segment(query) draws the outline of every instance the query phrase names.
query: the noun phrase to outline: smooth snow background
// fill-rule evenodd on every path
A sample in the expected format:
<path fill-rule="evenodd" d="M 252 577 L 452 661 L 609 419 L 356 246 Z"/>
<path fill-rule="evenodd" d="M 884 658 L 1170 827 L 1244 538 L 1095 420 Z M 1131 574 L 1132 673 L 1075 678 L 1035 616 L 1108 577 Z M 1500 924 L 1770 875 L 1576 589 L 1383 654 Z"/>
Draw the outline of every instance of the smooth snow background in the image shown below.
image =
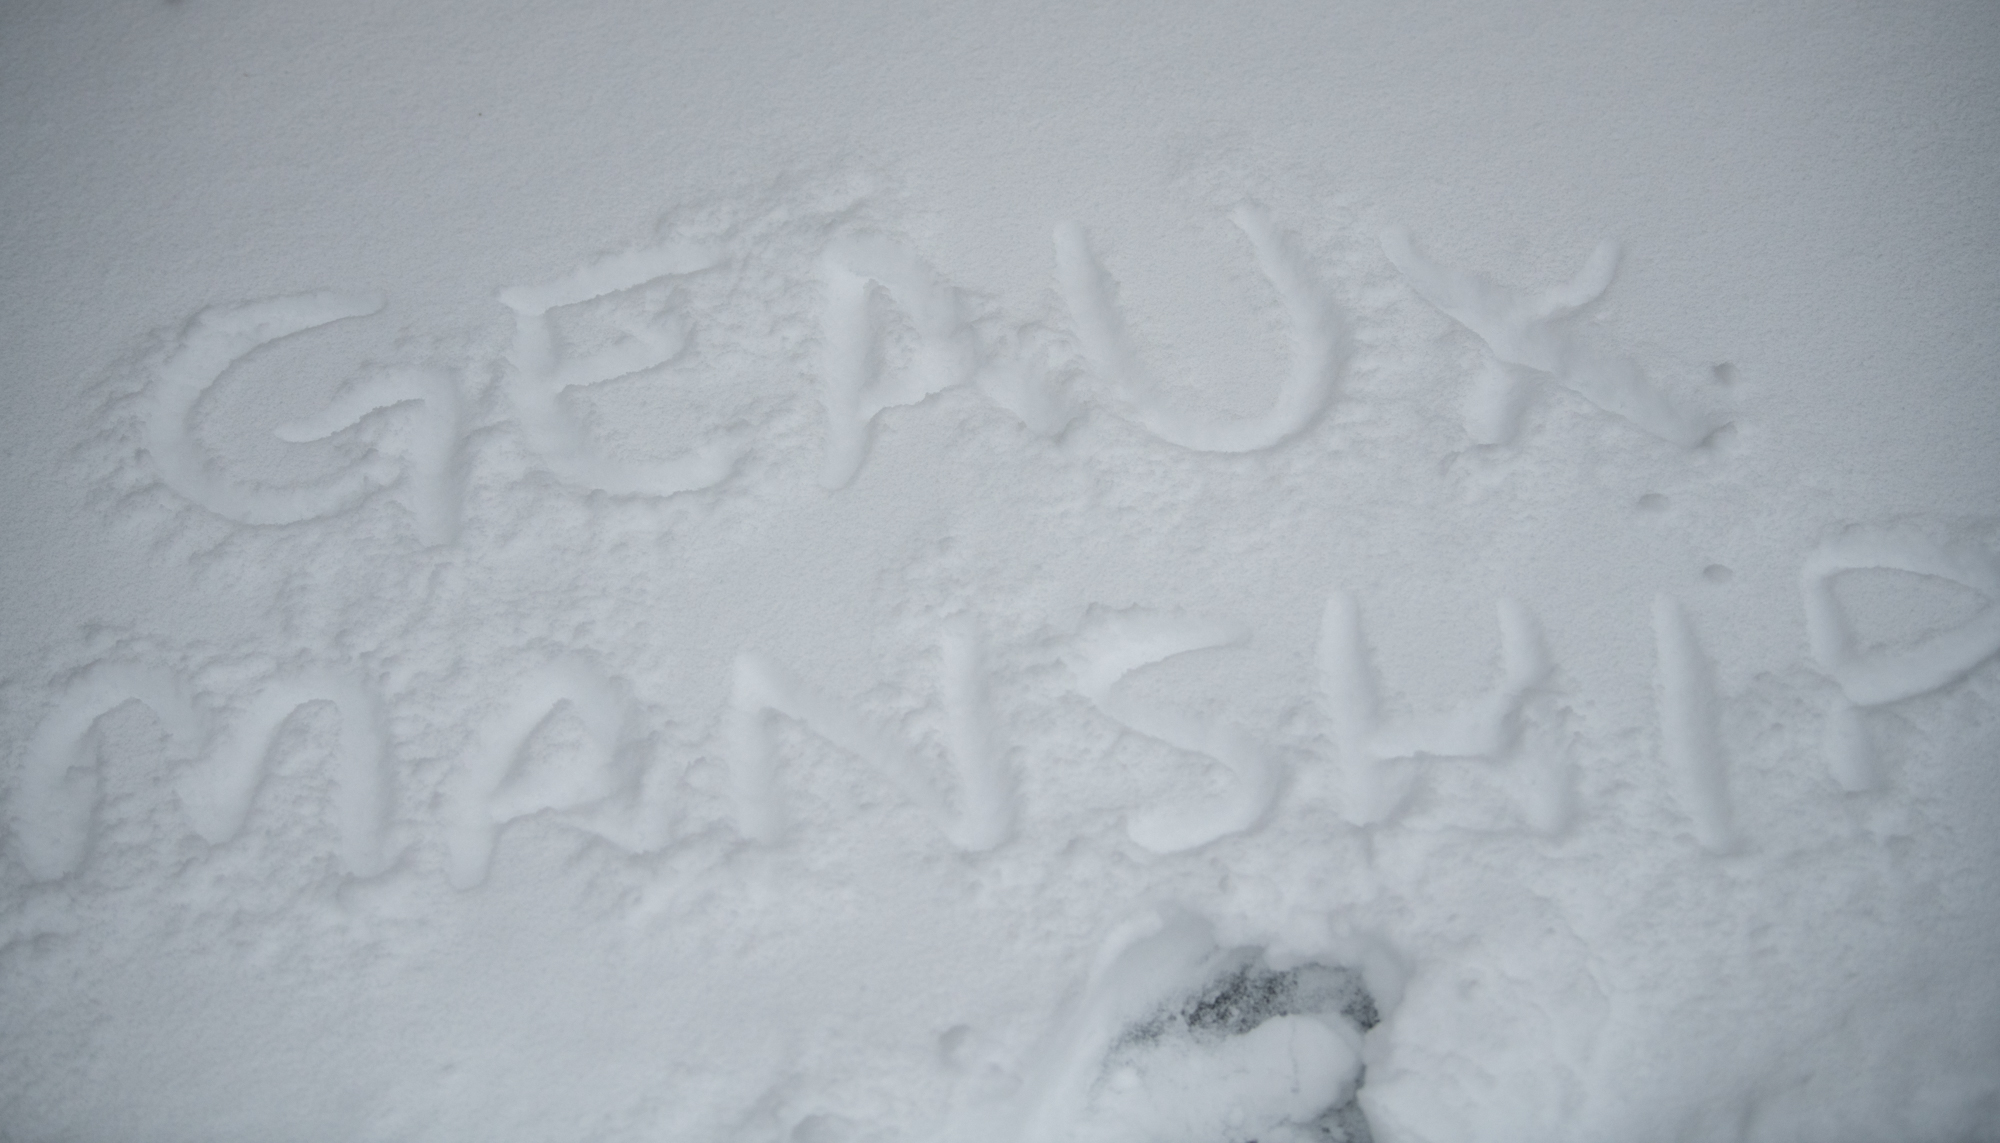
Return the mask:
<path fill-rule="evenodd" d="M 338 844 L 266 812 L 242 846 L 200 861 L 142 829 L 81 883 L 35 891 L 9 866 L 0 1124 L 25 1138 L 406 1137 L 923 1138 L 943 1124 L 976 1136 L 1126 908 L 1157 900 L 1212 912 L 1231 940 L 1329 950 L 1341 924 L 1382 934 L 1410 976 L 1364 1097 L 1381 1138 L 1987 1138 L 1997 1102 L 1995 751 L 1992 665 L 1878 726 L 1897 765 L 1875 803 L 1844 802 L 1817 754 L 1823 684 L 1809 669 L 1798 572 L 1828 528 L 1907 517 L 1984 538 L 2000 488 L 2000 232 L 2000 19 L 1988 5 L 1677 5 L 1671 12 L 1532 6 L 1117 7 L 259 6 L 12 4 L 0 16 L 0 191 L 8 397 L 3 603 L 8 750 L 18 756 L 64 672 L 136 645 L 225 687 L 304 650 L 373 655 L 414 709 L 411 866 L 350 886 L 308 860 Z M 292 476 L 269 428 L 319 409 L 359 359 L 498 362 L 511 328 L 496 295 L 651 240 L 662 218 L 769 219 L 844 200 L 1010 320 L 1060 319 L 1052 230 L 1077 221 L 1112 275 L 1148 366 L 1188 406 L 1254 413 L 1286 366 L 1282 318 L 1228 213 L 1248 197 L 1307 247 L 1361 341 L 1330 415 L 1298 448 L 1244 461 L 1175 453 L 1094 403 L 1060 448 L 1039 444 L 965 390 L 886 415 L 854 485 L 821 491 L 813 227 L 770 224 L 742 293 L 702 304 L 805 322 L 700 358 L 723 410 L 741 385 L 767 418 L 754 465 L 712 503 L 589 504 L 531 479 L 495 404 L 458 554 L 422 554 L 387 504 L 328 529 L 254 534 L 122 496 L 105 400 L 204 307 L 319 289 L 383 292 L 386 316 L 277 349 L 209 403 L 202 439 L 265 479 Z M 532 671 L 520 648 L 591 650 L 691 741 L 714 729 L 739 650 L 765 652 L 837 695 L 895 712 L 933 692 L 938 615 L 984 609 L 1027 776 L 1022 837 L 975 865 L 864 779 L 807 792 L 807 808 L 859 799 L 858 817 L 770 855 L 699 839 L 631 864 L 529 822 L 506 834 L 485 887 L 450 891 L 435 803 L 466 738 Z M 1121 749 L 1063 681 L 1059 641 L 1097 604 L 1189 609 L 1246 625 L 1248 646 L 1163 666 L 1134 685 L 1304 748 L 1315 647 L 1322 604 L 1335 587 L 1356 594 L 1386 689 L 1428 710 L 1484 687 L 1498 649 L 1492 600 L 1512 594 L 1540 617 L 1586 746 L 1576 834 L 1551 843 L 1480 820 L 1477 780 L 1442 779 L 1415 822 L 1360 841 L 1301 784 L 1268 830 L 1183 861 L 1134 855 L 1118 815 L 1163 793 L 1164 754 L 1123 746 L 1144 781 L 1068 777 L 1057 760 Z M 1736 421 L 1715 446 L 1682 454 L 1545 385 L 1512 452 L 1475 451 L 1458 421 L 1477 347 L 1401 283 L 1376 237 L 1406 225 L 1432 257 L 1530 289 L 1566 282 L 1604 238 L 1626 253 L 1599 320 L 1614 338 Z M 1680 599 L 1715 672 L 1745 856 L 1713 858 L 1678 816 L 1655 739 L 1656 594 Z M 143 758 L 167 759 L 152 725 L 129 710 L 106 721 L 112 806 L 151 806 Z M 1956 598 L 1926 616 L 1885 586 L 1878 621 L 1891 636 L 1964 616 Z M 319 792 L 302 763 L 287 798 L 317 824 Z"/>

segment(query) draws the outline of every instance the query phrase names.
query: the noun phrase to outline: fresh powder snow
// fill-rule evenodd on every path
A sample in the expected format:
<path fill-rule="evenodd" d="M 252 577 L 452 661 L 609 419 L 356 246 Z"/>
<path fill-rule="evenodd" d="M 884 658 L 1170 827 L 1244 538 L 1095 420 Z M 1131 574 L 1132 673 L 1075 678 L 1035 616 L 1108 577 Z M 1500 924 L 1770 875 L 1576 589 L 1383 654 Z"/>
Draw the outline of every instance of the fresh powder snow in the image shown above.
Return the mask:
<path fill-rule="evenodd" d="M 689 1141 L 696 1143 L 1421 1143 L 1665 1141 L 1976 1143 L 2000 1139 L 2000 16 L 1992 3 L 909 3 L 15 0 L 0 5 L 0 348 L 8 410 L 0 430 L 0 1140 Z"/>

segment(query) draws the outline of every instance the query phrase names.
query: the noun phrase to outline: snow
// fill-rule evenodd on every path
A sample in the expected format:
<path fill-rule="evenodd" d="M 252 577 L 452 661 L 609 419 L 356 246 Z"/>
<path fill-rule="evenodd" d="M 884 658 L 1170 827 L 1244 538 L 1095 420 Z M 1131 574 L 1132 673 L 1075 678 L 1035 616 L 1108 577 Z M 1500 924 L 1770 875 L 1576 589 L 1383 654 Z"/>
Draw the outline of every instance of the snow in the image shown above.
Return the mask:
<path fill-rule="evenodd" d="M 1270 409 L 1260 415 L 1214 424 L 1197 423 L 1158 406 L 1157 386 L 1139 367 L 1115 304 L 1116 284 L 1097 262 L 1080 227 L 1069 223 L 1056 230 L 1056 259 L 1063 297 L 1077 328 L 1077 335 L 1097 373 L 1134 408 L 1142 424 L 1159 439 L 1197 451 L 1237 453 L 1261 451 L 1280 444 L 1308 428 L 1329 403 L 1348 352 L 1346 326 L 1331 300 L 1263 211 L 1241 204 L 1231 218 L 1251 241 L 1260 270 L 1278 293 L 1291 324 L 1294 366 Z"/>
<path fill-rule="evenodd" d="M 1646 378 L 1637 363 L 1591 342 L 1590 330 L 1577 324 L 1577 312 L 1599 299 L 1612 284 L 1619 256 L 1615 244 L 1600 244 L 1571 282 L 1527 300 L 1484 277 L 1451 270 L 1419 254 L 1407 232 L 1397 227 L 1384 233 L 1383 251 L 1419 295 L 1478 335 L 1499 364 L 1551 375 L 1601 408 L 1662 439 L 1685 446 L 1697 445 L 1722 424 L 1675 408 Z M 1517 414 L 1512 407 L 1517 399 L 1504 394 L 1483 395 L 1468 422 L 1468 435 L 1481 444 L 1506 444 L 1512 439 Z"/>
<path fill-rule="evenodd" d="M 1987 4 L 1219 5 L 412 4 L 26 3 L 0 9 L 0 284 L 9 411 L 0 435 L 0 1139 L 957 1141 L 1991 1140 L 2000 1130 L 2000 355 L 2000 17 Z"/>
<path fill-rule="evenodd" d="M 1727 788 L 1727 763 L 1722 747 L 1713 673 L 1683 606 L 1662 594 L 1654 599 L 1653 620 L 1659 655 L 1661 751 L 1674 776 L 1678 797 L 1701 846 L 1713 852 L 1724 852 L 1733 847 Z"/>

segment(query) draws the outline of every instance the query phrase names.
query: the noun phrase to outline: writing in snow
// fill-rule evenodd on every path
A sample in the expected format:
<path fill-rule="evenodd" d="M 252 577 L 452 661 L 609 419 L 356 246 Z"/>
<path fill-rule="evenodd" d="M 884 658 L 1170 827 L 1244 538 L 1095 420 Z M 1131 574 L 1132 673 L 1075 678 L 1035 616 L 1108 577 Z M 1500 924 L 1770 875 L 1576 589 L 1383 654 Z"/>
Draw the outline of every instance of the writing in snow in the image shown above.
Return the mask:
<path fill-rule="evenodd" d="M 10 814 L 21 856 L 38 880 L 60 880 L 87 859 L 97 801 L 95 723 L 134 700 L 158 716 L 178 752 L 196 760 L 180 769 L 176 788 L 193 829 L 215 845 L 240 832 L 286 721 L 305 705 L 328 702 L 342 718 L 335 809 L 346 871 L 362 878 L 383 873 L 398 859 L 389 829 L 395 768 L 387 704 L 363 673 L 335 666 L 276 674 L 219 721 L 182 672 L 138 661 L 94 663 L 66 681 L 32 738 Z M 721 742 L 734 827 L 752 843 L 774 843 L 788 832 L 773 719 L 788 718 L 874 770 L 964 851 L 1002 846 L 1018 825 L 1014 754 L 988 700 L 982 633 L 964 617 L 944 628 L 941 680 L 950 782 L 939 786 L 936 763 L 899 731 L 859 713 L 767 657 L 744 652 L 736 661 Z M 575 653 L 540 668 L 454 765 L 447 837 L 452 882 L 465 889 L 484 881 L 500 831 L 510 821 L 552 809 L 629 852 L 652 852 L 671 842 L 670 787 L 646 779 L 645 762 L 620 747 L 641 738 L 645 715 L 627 686 Z M 1323 611 L 1316 664 L 1321 753 L 1335 768 L 1337 810 L 1355 827 L 1380 826 L 1395 819 L 1428 758 L 1483 758 L 1507 769 L 1525 823 L 1547 834 L 1567 829 L 1575 813 L 1571 767 L 1561 750 L 1538 749 L 1523 732 L 1524 711 L 1548 687 L 1554 666 L 1534 616 L 1512 600 L 1500 603 L 1501 665 L 1492 687 L 1442 715 L 1387 720 L 1356 600 L 1336 592 Z M 1863 651 L 1831 585 L 1842 572 L 1875 567 L 1942 577 L 2000 599 L 2000 564 L 1983 551 L 1936 542 L 1909 527 L 1854 528 L 1820 546 L 1806 559 L 1801 580 L 1814 658 L 1837 686 L 1825 719 L 1825 759 L 1832 781 L 1849 794 L 1872 790 L 1881 781 L 1861 712 L 1952 685 L 2000 650 L 2000 603 L 1957 627 L 1901 647 Z M 1209 759 L 1226 781 L 1224 797 L 1132 811 L 1125 825 L 1133 843 L 1158 853 L 1184 852 L 1257 829 L 1299 785 L 1258 735 L 1232 722 L 1133 699 L 1120 684 L 1133 672 L 1177 656 L 1247 640 L 1244 627 L 1172 614 L 1095 607 L 1065 646 L 1075 691 L 1125 729 Z M 1713 668 L 1684 609 L 1663 594 L 1653 604 L 1660 747 L 1697 843 L 1716 853 L 1736 848 Z M 581 719 L 590 757 L 555 780 L 519 775 L 517 761 L 536 728 L 564 703 Z"/>
<path fill-rule="evenodd" d="M 91 664 L 58 687 L 30 745 L 11 816 L 28 868 L 45 881 L 67 876 L 87 859 L 97 798 L 93 728 L 106 713 L 135 700 L 152 710 L 189 763 L 176 779 L 191 828 L 217 845 L 241 831 L 286 721 L 305 705 L 330 704 L 342 721 L 337 804 L 343 865 L 354 876 L 378 875 L 397 861 L 390 823 L 396 752 L 382 686 L 349 663 L 275 675 L 245 695 L 198 692 L 186 671 L 120 659 Z M 382 311 L 381 297 L 319 292 L 213 308 L 198 314 L 155 365 L 140 397 L 146 462 L 159 482 L 202 509 L 243 525 L 296 525 L 354 511 L 379 494 L 401 502 L 425 544 L 450 545 L 459 537 L 468 403 L 459 373 L 436 367 L 386 367 L 351 381 L 322 411 L 276 430 L 297 444 L 375 427 L 351 464 L 319 479 L 280 485 L 238 477 L 200 444 L 192 424 L 204 393 L 253 351 L 298 333 Z M 875 418 L 953 386 L 973 386 L 1038 435 L 1059 436 L 1080 412 L 1076 399 L 973 320 L 963 295 L 899 242 L 855 231 L 819 246 L 819 395 L 826 417 L 821 484 L 838 491 L 865 466 Z M 771 843 L 788 831 L 773 719 L 789 719 L 869 765 L 965 851 L 1003 845 L 1018 825 L 1013 766 L 1023 765 L 987 700 L 982 634 L 969 619 L 942 633 L 947 783 L 921 748 L 759 654 L 738 656 L 723 726 L 732 822 L 748 840 Z M 1539 832 L 1564 830 L 1576 812 L 1565 754 L 1530 741 L 1527 713 L 1553 687 L 1553 663 L 1533 615 L 1513 601 L 1500 602 L 1501 666 L 1492 688 L 1442 715 L 1388 720 L 1355 599 L 1336 592 L 1322 614 L 1316 681 L 1322 754 L 1334 767 L 1338 812 L 1359 828 L 1391 822 L 1407 801 L 1425 758 L 1488 758 L 1509 775 L 1521 818 Z M 479 884 L 506 823 L 552 808 L 626 850 L 648 852 L 669 842 L 668 788 L 648 780 L 628 749 L 646 716 L 626 685 L 580 654 L 545 666 L 454 765 L 447 839 L 454 883 Z M 587 354 L 566 350 L 553 315 L 666 281 L 713 271 L 737 256 L 726 245 L 674 240 L 594 260 L 555 281 L 499 292 L 514 328 L 498 370 L 506 403 L 530 451 L 563 483 L 595 492 L 646 498 L 696 493 L 727 481 L 749 447 L 741 432 L 724 432 L 674 458 L 639 464 L 600 456 L 562 393 L 659 368 L 683 354 L 696 330 L 675 312 L 623 324 L 624 338 Z M 1433 262 L 1401 231 L 1386 233 L 1382 251 L 1418 295 L 1477 335 L 1490 355 L 1465 404 L 1466 432 L 1481 445 L 1514 439 L 1528 385 L 1549 379 L 1650 436 L 1692 448 L 1723 423 L 1671 401 L 1579 315 L 1612 284 L 1618 252 L 1601 245 L 1571 283 L 1530 294 Z M 1056 277 L 1080 353 L 1124 414 L 1166 446 L 1202 453 L 1257 453 L 1306 433 L 1332 403 L 1352 348 L 1348 322 L 1308 258 L 1260 209 L 1244 206 L 1232 216 L 1289 321 L 1292 365 L 1266 412 L 1243 418 L 1198 418 L 1166 407 L 1128 335 L 1113 281 L 1078 225 L 1055 230 Z M 1943 578 L 2000 601 L 2000 565 L 1988 551 L 1895 526 L 1851 528 L 1806 556 L 1801 583 L 1813 659 L 1837 691 L 1825 716 L 1825 765 L 1840 790 L 1866 792 L 1882 781 L 1862 712 L 1953 684 L 2000 650 L 2000 604 L 1916 644 L 1864 651 L 1831 586 L 1846 571 L 1881 568 Z M 1101 715 L 1136 733 L 1211 760 L 1226 796 L 1131 812 L 1125 825 L 1135 845 L 1178 853 L 1258 829 L 1285 798 L 1313 796 L 1260 736 L 1231 722 L 1137 702 L 1120 683 L 1145 666 L 1249 637 L 1235 625 L 1099 607 L 1066 642 L 1075 690 Z M 1720 853 L 1736 846 L 1713 672 L 1690 618 L 1664 596 L 1654 606 L 1660 748 L 1698 844 Z M 582 720 L 592 760 L 558 782 L 525 781 L 515 763 L 537 726 L 564 704 Z M 908 369 L 886 368 L 880 297 L 895 308 L 914 343 Z"/>
<path fill-rule="evenodd" d="M 203 395 L 234 365 L 262 346 L 335 322 L 380 313 L 386 302 L 377 295 L 317 292 L 203 310 L 154 369 L 143 398 L 145 452 L 158 478 L 183 497 L 228 520 L 255 525 L 298 523 L 342 513 L 384 489 L 408 508 L 424 543 L 449 543 L 457 536 L 462 494 L 458 453 L 467 425 L 458 372 L 434 367 L 384 368 L 352 382 L 318 413 L 277 427 L 281 440 L 302 443 L 339 436 L 379 412 L 387 423 L 355 463 L 322 479 L 282 485 L 234 478 L 198 441 L 191 422 Z M 817 260 L 823 293 L 817 385 L 826 416 L 821 484 L 833 490 L 850 484 L 866 462 L 874 421 L 882 412 L 957 386 L 972 386 L 1037 434 L 1054 437 L 1077 417 L 1080 403 L 1022 354 L 995 343 L 968 314 L 964 296 L 903 245 L 879 235 L 856 232 L 826 242 Z M 728 478 L 749 447 L 742 431 L 721 432 L 679 456 L 647 462 L 618 461 L 593 450 L 584 424 L 563 405 L 562 393 L 663 367 L 684 353 L 695 331 L 682 314 L 628 324 L 623 340 L 589 353 L 565 353 L 553 314 L 719 267 L 735 256 L 722 246 L 675 240 L 595 260 L 550 283 L 499 291 L 515 325 L 502 369 L 506 401 L 527 445 L 554 476 L 575 487 L 615 495 L 666 497 L 716 487 Z M 1399 229 L 1383 236 L 1383 251 L 1419 295 L 1481 338 L 1491 357 L 1466 400 L 1466 429 L 1475 442 L 1491 445 L 1514 439 L 1531 384 L 1548 378 L 1651 436 L 1685 447 L 1697 446 L 1725 422 L 1718 414 L 1681 409 L 1579 315 L 1610 287 L 1618 263 L 1615 246 L 1601 245 L 1572 282 L 1538 293 L 1519 292 L 1430 260 Z M 1242 454 L 1275 447 L 1310 429 L 1331 404 L 1353 346 L 1349 323 L 1306 256 L 1262 211 L 1245 205 L 1232 214 L 1289 321 L 1292 363 L 1267 411 L 1251 417 L 1198 417 L 1168 407 L 1132 344 L 1113 281 L 1077 224 L 1055 231 L 1056 277 L 1083 360 L 1104 383 L 1117 410 L 1171 446 L 1203 453 Z M 878 292 L 897 308 L 914 339 L 910 369 L 885 369 L 883 322 L 871 297 Z"/>

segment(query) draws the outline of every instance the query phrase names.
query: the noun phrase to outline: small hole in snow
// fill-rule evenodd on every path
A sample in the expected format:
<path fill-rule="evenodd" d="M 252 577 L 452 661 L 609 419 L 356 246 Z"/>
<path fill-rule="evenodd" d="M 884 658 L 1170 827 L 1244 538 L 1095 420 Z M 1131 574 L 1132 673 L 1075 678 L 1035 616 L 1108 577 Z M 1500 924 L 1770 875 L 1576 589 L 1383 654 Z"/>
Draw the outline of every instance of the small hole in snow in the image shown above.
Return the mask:
<path fill-rule="evenodd" d="M 1382 1017 L 1357 971 L 1343 966 L 1309 963 L 1279 972 L 1267 966 L 1260 950 L 1239 949 L 1224 960 L 1222 968 L 1197 992 L 1127 1030 L 1112 1053 L 1113 1065 L 1107 1070 L 1106 1083 L 1115 1084 L 1120 1074 L 1115 1060 L 1134 1052 L 1144 1052 L 1175 1040 L 1214 1045 L 1251 1033 L 1271 1019 L 1296 1016 L 1341 1017 L 1364 1032 L 1376 1026 Z M 1288 1137 L 1322 1143 L 1372 1143 L 1371 1127 L 1352 1093 L 1345 1101 L 1324 1109 L 1307 1121 L 1293 1121 Z"/>

